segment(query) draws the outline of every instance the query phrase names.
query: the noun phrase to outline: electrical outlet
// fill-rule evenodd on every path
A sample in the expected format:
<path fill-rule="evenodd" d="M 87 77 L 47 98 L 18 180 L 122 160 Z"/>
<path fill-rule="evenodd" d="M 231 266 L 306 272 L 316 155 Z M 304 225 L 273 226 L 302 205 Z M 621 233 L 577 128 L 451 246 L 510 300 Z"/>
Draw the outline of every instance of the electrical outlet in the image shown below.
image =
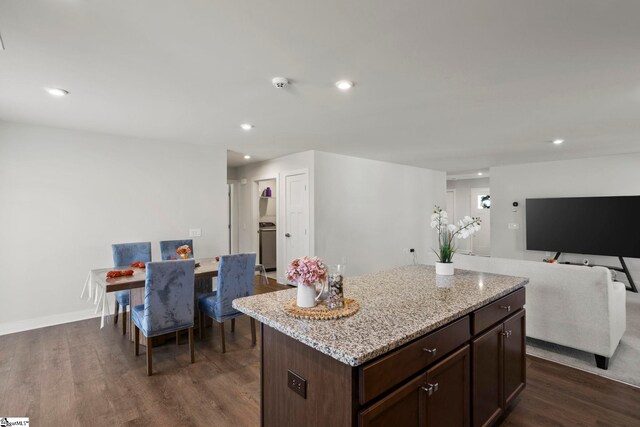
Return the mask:
<path fill-rule="evenodd" d="M 306 389 L 307 383 L 305 379 L 290 370 L 288 370 L 287 380 L 288 386 L 291 389 L 296 393 L 305 399 L 306 399 Z"/>
<path fill-rule="evenodd" d="M 198 229 L 189 229 L 189 237 L 201 237 L 202 233 L 200 228 L 196 228 Z"/>
<path fill-rule="evenodd" d="M 415 249 L 414 248 L 410 248 L 409 251 L 411 253 L 415 253 Z"/>

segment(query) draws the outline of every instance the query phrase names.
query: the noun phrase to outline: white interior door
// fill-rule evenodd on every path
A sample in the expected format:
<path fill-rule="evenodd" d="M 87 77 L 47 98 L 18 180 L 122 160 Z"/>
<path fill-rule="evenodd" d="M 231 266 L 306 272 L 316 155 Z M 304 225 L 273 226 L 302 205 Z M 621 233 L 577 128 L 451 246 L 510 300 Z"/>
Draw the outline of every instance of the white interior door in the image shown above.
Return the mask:
<path fill-rule="evenodd" d="M 284 207 L 284 241 L 284 261 L 286 265 L 295 258 L 310 255 L 309 238 L 309 203 L 308 172 L 285 174 L 284 179 L 285 200 Z"/>
<path fill-rule="evenodd" d="M 479 217 L 481 220 L 481 229 L 471 237 L 471 249 L 474 254 L 485 256 L 490 256 L 490 188 L 470 188 L 470 216 L 475 217 Z"/>

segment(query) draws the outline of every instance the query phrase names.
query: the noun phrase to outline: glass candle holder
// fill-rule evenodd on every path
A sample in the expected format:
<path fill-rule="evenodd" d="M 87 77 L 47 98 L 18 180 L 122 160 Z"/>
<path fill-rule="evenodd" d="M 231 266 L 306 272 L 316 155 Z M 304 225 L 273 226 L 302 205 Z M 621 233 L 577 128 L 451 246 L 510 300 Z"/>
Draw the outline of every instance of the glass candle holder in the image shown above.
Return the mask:
<path fill-rule="evenodd" d="M 326 306 L 330 309 L 336 309 L 344 307 L 344 292 L 343 288 L 346 269 L 346 265 L 342 264 L 338 264 L 329 266 L 328 280 L 328 297 L 326 301 Z"/>

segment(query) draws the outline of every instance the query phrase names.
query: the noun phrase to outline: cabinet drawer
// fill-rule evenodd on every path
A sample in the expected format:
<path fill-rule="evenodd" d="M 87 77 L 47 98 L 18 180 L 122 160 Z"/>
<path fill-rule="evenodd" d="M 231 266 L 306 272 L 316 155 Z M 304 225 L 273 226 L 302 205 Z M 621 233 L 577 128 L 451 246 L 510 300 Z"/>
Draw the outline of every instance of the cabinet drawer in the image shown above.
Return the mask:
<path fill-rule="evenodd" d="M 467 316 L 450 324 L 391 353 L 360 368 L 360 392 L 359 400 L 362 405 L 389 390 L 422 369 L 430 365 L 466 342 L 470 339 L 470 320 Z"/>
<path fill-rule="evenodd" d="M 524 306 L 525 302 L 525 288 L 522 288 L 514 292 L 505 296 L 474 312 L 472 315 L 473 324 L 472 328 L 473 335 L 477 335 L 486 329 L 510 315 L 516 312 Z"/>

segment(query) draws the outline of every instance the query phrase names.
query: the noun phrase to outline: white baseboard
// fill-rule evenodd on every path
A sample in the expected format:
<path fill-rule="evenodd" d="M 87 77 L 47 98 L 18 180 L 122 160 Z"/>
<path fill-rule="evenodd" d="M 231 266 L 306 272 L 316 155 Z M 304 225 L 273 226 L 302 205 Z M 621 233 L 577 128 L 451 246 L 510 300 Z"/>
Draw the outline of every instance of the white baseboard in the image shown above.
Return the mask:
<path fill-rule="evenodd" d="M 47 316 L 36 318 L 4 323 L 0 324 L 0 336 L 8 334 L 62 324 L 92 318 L 100 317 L 101 313 L 96 314 L 94 308 L 84 310 Z"/>

